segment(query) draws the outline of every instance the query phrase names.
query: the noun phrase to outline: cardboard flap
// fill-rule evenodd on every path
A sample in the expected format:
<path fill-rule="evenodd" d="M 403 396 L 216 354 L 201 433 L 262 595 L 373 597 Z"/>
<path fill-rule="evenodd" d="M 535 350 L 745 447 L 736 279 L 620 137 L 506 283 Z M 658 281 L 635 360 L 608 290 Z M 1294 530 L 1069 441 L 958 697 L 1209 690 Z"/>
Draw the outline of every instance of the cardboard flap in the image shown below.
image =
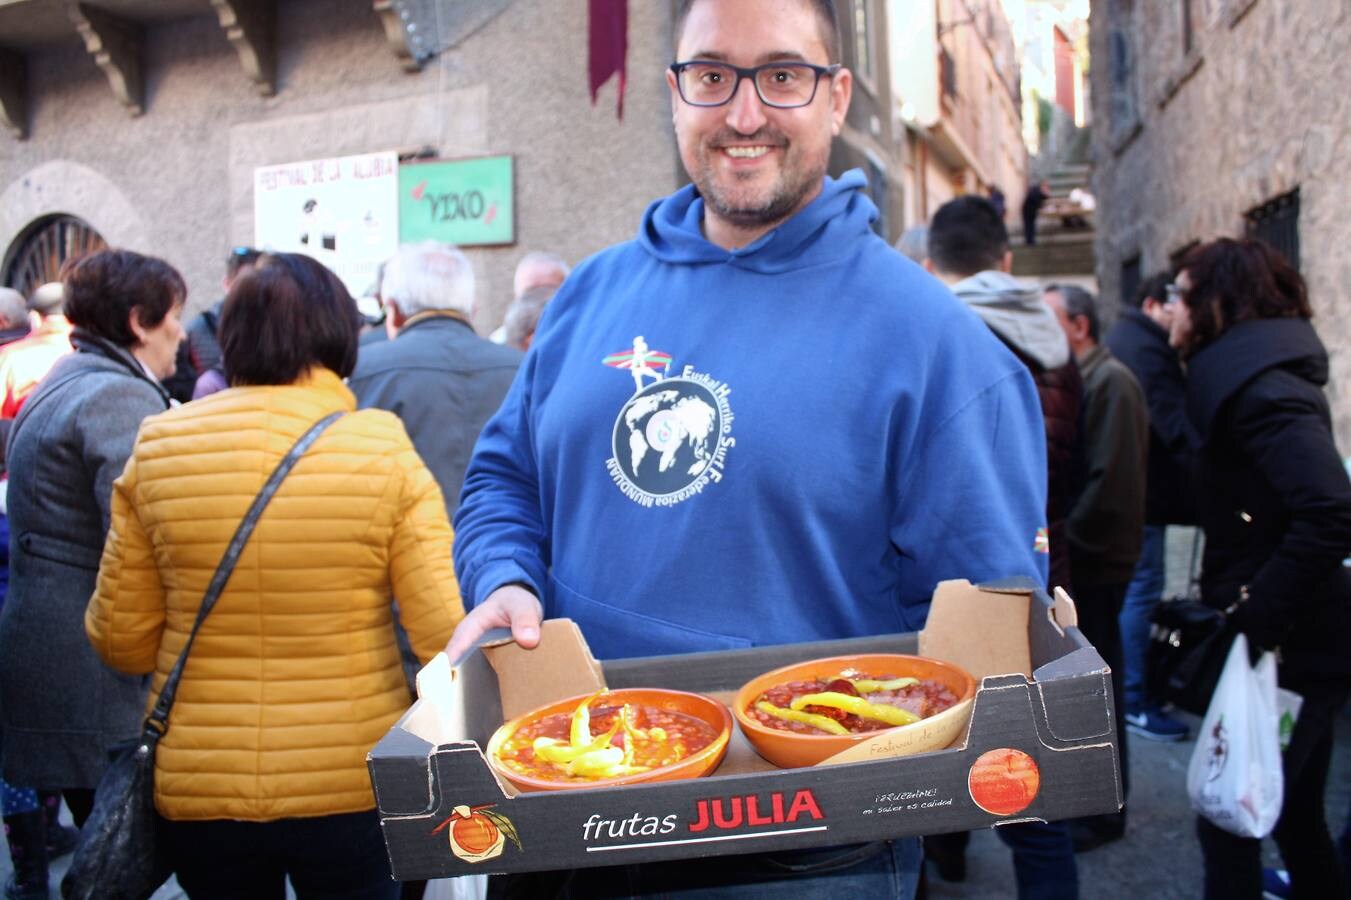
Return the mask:
<path fill-rule="evenodd" d="M 508 721 L 537 707 L 573 696 L 593 693 L 606 687 L 601 668 L 592 655 L 577 625 L 570 619 L 550 619 L 542 622 L 540 643 L 530 651 L 509 640 L 483 644 L 481 650 L 497 675 L 503 718 Z"/>
<path fill-rule="evenodd" d="M 447 655 L 442 651 L 417 673 L 415 681 L 418 699 L 400 722 L 406 730 L 435 745 L 463 734 L 464 729 L 463 716 L 456 713 L 464 708 L 462 692 L 456 690 L 454 675 Z"/>
<path fill-rule="evenodd" d="M 1054 604 L 1052 610 L 1052 622 L 1058 626 L 1062 634 L 1068 628 L 1078 626 L 1077 609 L 1075 603 L 1068 593 L 1061 587 L 1057 586 L 1054 590 Z"/>
<path fill-rule="evenodd" d="M 941 582 L 935 591 L 926 625 L 919 638 L 919 654 L 954 663 L 966 669 L 978 682 L 989 675 L 1020 674 L 1031 679 L 1031 658 L 1028 636 L 1028 628 L 1032 593 L 1026 589 L 981 589 L 964 579 Z"/>

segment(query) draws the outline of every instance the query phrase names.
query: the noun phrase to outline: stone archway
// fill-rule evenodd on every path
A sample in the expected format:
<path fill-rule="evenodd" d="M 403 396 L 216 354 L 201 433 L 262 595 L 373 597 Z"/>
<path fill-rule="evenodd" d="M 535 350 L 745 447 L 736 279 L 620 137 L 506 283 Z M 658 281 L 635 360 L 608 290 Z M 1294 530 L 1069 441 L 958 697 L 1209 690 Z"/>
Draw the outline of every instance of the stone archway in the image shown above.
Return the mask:
<path fill-rule="evenodd" d="M 145 248 L 149 241 L 145 223 L 135 208 L 114 183 L 92 168 L 67 160 L 56 160 L 41 164 L 13 180 L 0 193 L 0 246 L 3 250 L 3 268 L 0 274 L 8 275 L 12 263 L 35 233 L 46 225 L 74 220 L 111 245 L 131 249 Z"/>
<path fill-rule="evenodd" d="M 13 288 L 27 297 L 40 285 L 57 280 L 62 266 L 68 259 L 77 258 L 107 247 L 107 243 L 98 232 L 81 219 L 63 214 L 41 217 L 13 242 L 0 267 L 0 284 Z"/>

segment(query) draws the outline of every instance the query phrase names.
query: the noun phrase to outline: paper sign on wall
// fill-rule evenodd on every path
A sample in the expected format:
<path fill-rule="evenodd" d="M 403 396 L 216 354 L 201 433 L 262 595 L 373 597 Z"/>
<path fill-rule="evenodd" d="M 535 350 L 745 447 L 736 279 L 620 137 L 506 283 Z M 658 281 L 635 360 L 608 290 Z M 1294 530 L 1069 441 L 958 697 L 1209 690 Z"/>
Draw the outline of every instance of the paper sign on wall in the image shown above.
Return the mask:
<path fill-rule="evenodd" d="M 398 250 L 398 165 L 397 154 L 393 151 L 292 163 L 256 168 L 254 181 L 255 245 L 261 249 L 307 254 L 333 270 L 354 296 L 362 296 L 372 286 L 379 265 Z"/>

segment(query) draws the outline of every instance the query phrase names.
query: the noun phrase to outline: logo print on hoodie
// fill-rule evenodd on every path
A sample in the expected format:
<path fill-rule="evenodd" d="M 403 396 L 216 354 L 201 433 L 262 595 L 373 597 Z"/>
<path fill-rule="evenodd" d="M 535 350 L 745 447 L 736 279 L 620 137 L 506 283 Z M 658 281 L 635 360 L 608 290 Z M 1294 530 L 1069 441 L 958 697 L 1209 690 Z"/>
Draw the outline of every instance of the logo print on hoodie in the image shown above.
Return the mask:
<path fill-rule="evenodd" d="M 604 365 L 627 370 L 634 378 L 635 392 L 621 408 L 615 422 L 612 441 L 613 456 L 606 463 L 614 483 L 630 499 L 646 507 L 675 505 L 721 480 L 727 450 L 736 444 L 731 432 L 733 418 L 728 399 L 730 387 L 686 365 L 679 375 L 670 376 L 671 354 L 650 349 L 642 336 L 637 336 L 631 348 L 604 357 Z"/>

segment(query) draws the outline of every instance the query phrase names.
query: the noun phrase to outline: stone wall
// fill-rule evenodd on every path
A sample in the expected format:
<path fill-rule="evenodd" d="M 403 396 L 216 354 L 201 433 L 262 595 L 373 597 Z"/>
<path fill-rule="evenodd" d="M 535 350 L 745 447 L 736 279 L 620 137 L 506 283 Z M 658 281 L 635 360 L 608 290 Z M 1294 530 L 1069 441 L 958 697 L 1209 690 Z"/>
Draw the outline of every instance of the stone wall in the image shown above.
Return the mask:
<path fill-rule="evenodd" d="M 1244 213 L 1296 188 L 1300 189 L 1299 236 L 1301 271 L 1308 282 L 1317 328 L 1330 352 L 1332 368 L 1329 390 L 1340 448 L 1351 454 L 1351 307 L 1341 301 L 1351 280 L 1351 131 L 1351 95 L 1344 82 L 1346 48 L 1351 45 L 1351 0 L 1194 0 L 1193 50 L 1184 53 L 1180 7 L 1174 0 L 1102 0 L 1091 7 L 1092 74 L 1098 274 L 1104 298 L 1110 305 L 1118 300 L 1123 263 L 1139 255 L 1144 276 L 1168 265 L 1170 256 L 1193 241 L 1244 233 Z"/>
<path fill-rule="evenodd" d="M 587 86 L 586 0 L 515 0 L 499 15 L 417 73 L 407 74 L 391 51 L 370 3 L 347 0 L 293 0 L 278 5 L 277 95 L 259 97 L 213 15 L 150 27 L 145 38 L 146 113 L 131 118 L 114 97 L 103 74 L 77 41 L 28 54 L 30 138 L 22 141 L 0 134 L 0 253 L 38 216 L 60 212 L 82 217 L 114 244 L 165 257 L 182 270 L 190 287 L 189 308 L 197 310 L 217 299 L 227 249 L 253 241 L 252 170 L 256 166 L 320 157 L 431 146 L 444 158 L 490 154 L 516 155 L 517 244 L 469 251 L 480 279 L 479 329 L 492 330 L 509 298 L 514 263 L 529 249 L 555 250 L 573 262 L 634 234 L 646 204 L 675 187 L 678 167 L 663 69 L 670 57 L 670 9 L 663 3 L 630 3 L 628 82 L 622 122 L 615 115 L 616 84 L 611 80 L 592 107 Z"/>

